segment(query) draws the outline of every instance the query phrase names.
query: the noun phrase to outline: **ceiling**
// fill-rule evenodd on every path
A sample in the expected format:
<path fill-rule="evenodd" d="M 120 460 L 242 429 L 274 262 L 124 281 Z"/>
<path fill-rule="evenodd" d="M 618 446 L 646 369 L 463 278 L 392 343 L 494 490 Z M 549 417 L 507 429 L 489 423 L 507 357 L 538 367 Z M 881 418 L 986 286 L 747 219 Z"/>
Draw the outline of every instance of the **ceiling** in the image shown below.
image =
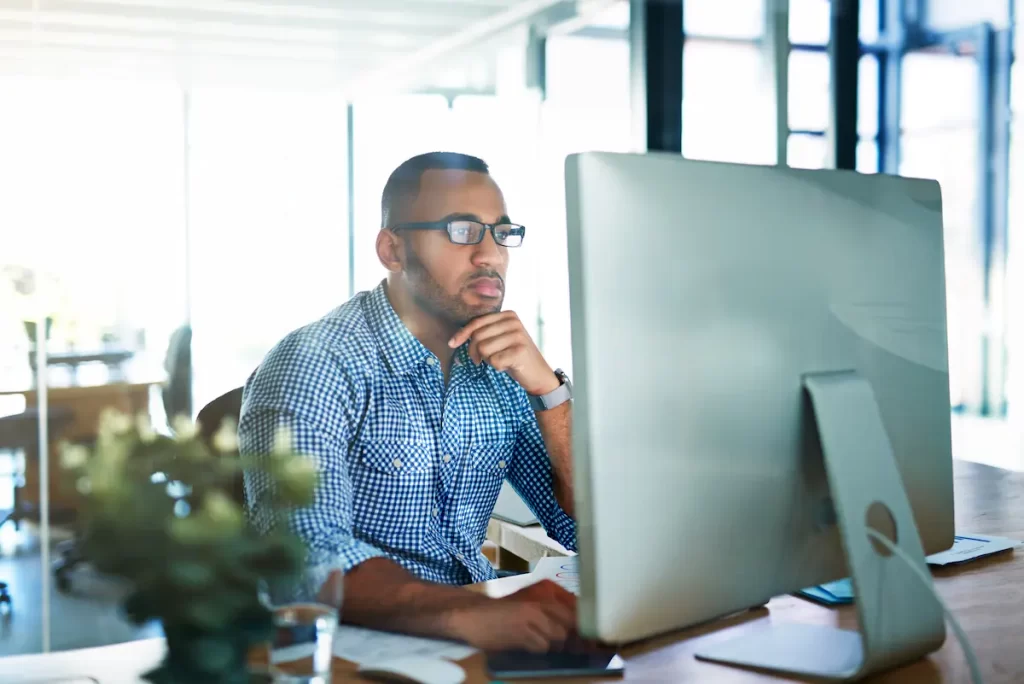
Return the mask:
<path fill-rule="evenodd" d="M 496 53 L 520 40 L 525 47 L 525 28 L 531 25 L 552 26 L 617 4 L 606 0 L 0 0 L 0 71 L 79 77 L 109 74 L 150 79 L 163 76 L 189 83 L 268 84 L 308 88 L 346 88 L 354 91 L 422 89 L 440 81 L 448 86 L 482 90 L 493 88 Z"/>

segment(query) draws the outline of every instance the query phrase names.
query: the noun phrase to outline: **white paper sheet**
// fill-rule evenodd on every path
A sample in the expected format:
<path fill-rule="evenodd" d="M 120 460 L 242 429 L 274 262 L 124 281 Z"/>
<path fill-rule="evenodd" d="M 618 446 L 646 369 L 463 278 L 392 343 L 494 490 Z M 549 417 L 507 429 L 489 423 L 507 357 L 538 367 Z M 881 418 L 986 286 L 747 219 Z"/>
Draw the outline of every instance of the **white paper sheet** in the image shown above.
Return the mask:
<path fill-rule="evenodd" d="M 537 562 L 532 574 L 542 579 L 550 579 L 572 593 L 579 595 L 579 583 L 578 556 L 569 557 L 546 557 Z"/>
<path fill-rule="evenodd" d="M 454 661 L 463 659 L 473 654 L 476 649 L 460 643 L 371 630 L 348 625 L 339 625 L 334 642 L 333 652 L 335 656 L 354 662 L 360 665 L 396 657 L 418 656 L 447 659 Z"/>
<path fill-rule="evenodd" d="M 463 659 L 473 654 L 476 649 L 459 643 L 411 636 L 401 634 L 377 631 L 343 624 L 338 626 L 333 644 L 333 655 L 361 665 L 397 657 L 419 656 L 446 659 L 454 661 Z M 276 650 L 272 655 L 271 662 L 275 664 L 297 660 L 313 656 L 314 647 L 312 644 L 301 644 Z"/>
<path fill-rule="evenodd" d="M 955 536 L 954 545 L 951 549 L 928 556 L 927 561 L 930 566 L 942 566 L 960 563 L 1014 548 L 1022 544 L 1021 541 L 1007 538 L 975 534 L 968 534 Z"/>

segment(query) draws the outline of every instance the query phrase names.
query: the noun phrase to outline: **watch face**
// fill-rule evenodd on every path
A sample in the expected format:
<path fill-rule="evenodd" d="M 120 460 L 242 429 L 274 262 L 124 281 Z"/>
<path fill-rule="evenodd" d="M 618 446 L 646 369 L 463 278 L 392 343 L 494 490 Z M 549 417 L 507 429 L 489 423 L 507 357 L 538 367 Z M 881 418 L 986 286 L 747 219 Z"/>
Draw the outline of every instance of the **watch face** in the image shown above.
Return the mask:
<path fill-rule="evenodd" d="M 555 374 L 560 380 L 563 386 L 567 387 L 569 398 L 572 398 L 572 385 L 570 380 L 568 376 L 565 372 L 560 369 L 556 369 Z"/>

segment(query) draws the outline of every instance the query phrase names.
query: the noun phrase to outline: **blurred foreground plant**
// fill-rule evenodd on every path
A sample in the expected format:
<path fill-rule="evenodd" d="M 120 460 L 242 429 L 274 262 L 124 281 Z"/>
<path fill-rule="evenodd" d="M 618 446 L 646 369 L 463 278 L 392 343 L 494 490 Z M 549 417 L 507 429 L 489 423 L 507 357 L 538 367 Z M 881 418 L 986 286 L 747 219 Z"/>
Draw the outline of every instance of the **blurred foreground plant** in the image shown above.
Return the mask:
<path fill-rule="evenodd" d="M 81 551 L 98 571 L 127 581 L 131 590 L 122 607 L 128 618 L 138 624 L 157 619 L 162 622 L 169 651 L 161 666 L 145 676 L 155 684 L 228 684 L 247 681 L 246 657 L 251 646 L 268 640 L 272 632 L 272 614 L 259 598 L 260 581 L 289 581 L 301 572 L 305 550 L 283 519 L 290 509 L 311 504 L 318 475 L 313 459 L 292 453 L 289 435 L 279 435 L 273 454 L 258 458 L 239 456 L 234 423 L 225 423 L 213 437 L 211 447 L 202 439 L 197 425 L 182 419 L 175 421 L 175 438 L 155 434 L 146 416 L 135 418 L 110 410 L 101 416 L 97 442 L 92 449 L 77 445 L 64 445 L 61 464 L 69 481 L 83 501 Z M 270 480 L 262 510 L 273 511 L 280 518 L 269 533 L 260 533 L 247 522 L 241 503 L 231 497 L 244 470 Z"/>

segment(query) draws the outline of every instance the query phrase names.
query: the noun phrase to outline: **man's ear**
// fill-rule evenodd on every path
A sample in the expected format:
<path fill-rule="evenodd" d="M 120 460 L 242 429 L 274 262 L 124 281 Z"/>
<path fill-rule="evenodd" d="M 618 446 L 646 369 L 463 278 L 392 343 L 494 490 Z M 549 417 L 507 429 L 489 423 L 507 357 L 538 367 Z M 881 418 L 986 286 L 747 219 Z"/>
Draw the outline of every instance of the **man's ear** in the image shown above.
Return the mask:
<path fill-rule="evenodd" d="M 380 263 L 390 272 L 397 273 L 402 271 L 403 267 L 402 260 L 404 256 L 402 253 L 403 246 L 400 237 L 390 230 L 386 229 L 381 229 L 378 234 L 376 241 L 376 250 Z"/>

